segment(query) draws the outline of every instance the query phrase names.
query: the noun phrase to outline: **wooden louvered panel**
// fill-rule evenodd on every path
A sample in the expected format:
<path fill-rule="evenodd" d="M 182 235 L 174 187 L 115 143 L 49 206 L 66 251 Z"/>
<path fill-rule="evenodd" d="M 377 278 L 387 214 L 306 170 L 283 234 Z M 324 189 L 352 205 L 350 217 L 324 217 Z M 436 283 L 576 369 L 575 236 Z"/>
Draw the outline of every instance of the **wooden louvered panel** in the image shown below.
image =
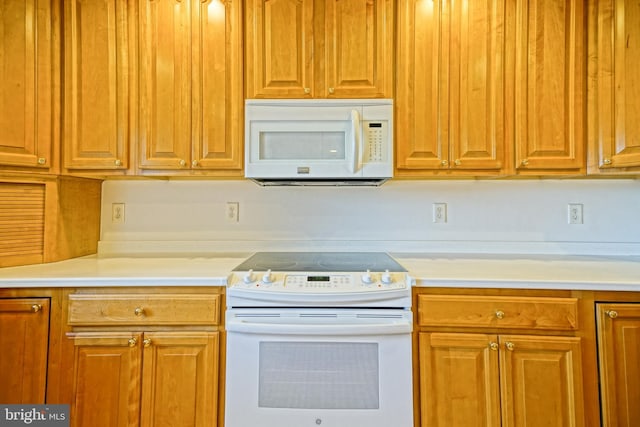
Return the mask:
<path fill-rule="evenodd" d="M 44 248 L 45 196 L 45 184 L 0 183 L 0 257 L 35 255 L 42 256 Z"/>

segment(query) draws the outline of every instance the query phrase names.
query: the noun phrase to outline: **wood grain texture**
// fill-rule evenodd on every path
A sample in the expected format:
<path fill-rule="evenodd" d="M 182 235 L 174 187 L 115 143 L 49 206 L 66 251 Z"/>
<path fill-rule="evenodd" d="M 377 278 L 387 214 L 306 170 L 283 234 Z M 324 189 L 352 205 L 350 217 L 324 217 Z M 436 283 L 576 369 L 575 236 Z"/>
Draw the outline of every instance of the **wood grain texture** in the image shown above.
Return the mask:
<path fill-rule="evenodd" d="M 15 261 L 21 259 L 36 262 L 42 262 L 44 254 L 45 210 L 45 183 L 22 183 L 0 182 L 0 267 L 4 266 L 13 265 Z"/>

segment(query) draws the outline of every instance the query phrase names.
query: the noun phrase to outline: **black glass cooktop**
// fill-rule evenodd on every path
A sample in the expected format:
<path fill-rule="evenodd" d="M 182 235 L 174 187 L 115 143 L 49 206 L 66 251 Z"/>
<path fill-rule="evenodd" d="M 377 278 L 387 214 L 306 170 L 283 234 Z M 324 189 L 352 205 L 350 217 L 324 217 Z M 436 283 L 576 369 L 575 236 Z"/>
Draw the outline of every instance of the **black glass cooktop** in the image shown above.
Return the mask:
<path fill-rule="evenodd" d="M 382 252 L 257 252 L 235 268 L 234 271 L 263 271 L 270 270 L 275 271 L 314 272 L 363 272 L 367 270 L 382 272 L 386 270 L 393 272 L 406 272 L 407 270 L 386 253 Z"/>

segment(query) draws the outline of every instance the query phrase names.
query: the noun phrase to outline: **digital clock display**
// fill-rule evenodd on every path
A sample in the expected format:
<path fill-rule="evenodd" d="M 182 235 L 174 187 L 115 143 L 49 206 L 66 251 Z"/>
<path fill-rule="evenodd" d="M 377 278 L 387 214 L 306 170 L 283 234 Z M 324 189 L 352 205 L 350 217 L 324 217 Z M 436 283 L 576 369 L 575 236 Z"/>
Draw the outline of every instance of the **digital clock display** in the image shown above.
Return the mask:
<path fill-rule="evenodd" d="M 330 276 L 307 276 L 307 282 L 329 282 L 330 280 Z"/>

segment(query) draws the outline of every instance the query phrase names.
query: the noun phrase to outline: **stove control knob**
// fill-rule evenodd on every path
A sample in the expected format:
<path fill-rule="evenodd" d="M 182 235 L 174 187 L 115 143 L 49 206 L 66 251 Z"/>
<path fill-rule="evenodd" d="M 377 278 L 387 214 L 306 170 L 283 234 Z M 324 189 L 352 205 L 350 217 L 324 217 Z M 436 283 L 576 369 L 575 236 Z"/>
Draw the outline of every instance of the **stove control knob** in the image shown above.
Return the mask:
<path fill-rule="evenodd" d="M 273 281 L 273 277 L 271 273 L 271 272 L 270 268 L 263 276 L 262 279 L 263 283 L 267 284 L 271 284 Z"/>
<path fill-rule="evenodd" d="M 388 269 L 382 274 L 381 279 L 382 283 L 386 285 L 389 285 L 393 283 L 393 280 L 391 274 L 390 274 Z"/>
<path fill-rule="evenodd" d="M 253 276 L 253 270 L 251 269 L 245 274 L 243 278 L 243 282 L 246 284 L 250 284 L 254 281 Z"/>
<path fill-rule="evenodd" d="M 369 269 L 366 273 L 362 275 L 361 279 L 364 284 L 371 284 L 373 283 L 373 279 Z"/>

